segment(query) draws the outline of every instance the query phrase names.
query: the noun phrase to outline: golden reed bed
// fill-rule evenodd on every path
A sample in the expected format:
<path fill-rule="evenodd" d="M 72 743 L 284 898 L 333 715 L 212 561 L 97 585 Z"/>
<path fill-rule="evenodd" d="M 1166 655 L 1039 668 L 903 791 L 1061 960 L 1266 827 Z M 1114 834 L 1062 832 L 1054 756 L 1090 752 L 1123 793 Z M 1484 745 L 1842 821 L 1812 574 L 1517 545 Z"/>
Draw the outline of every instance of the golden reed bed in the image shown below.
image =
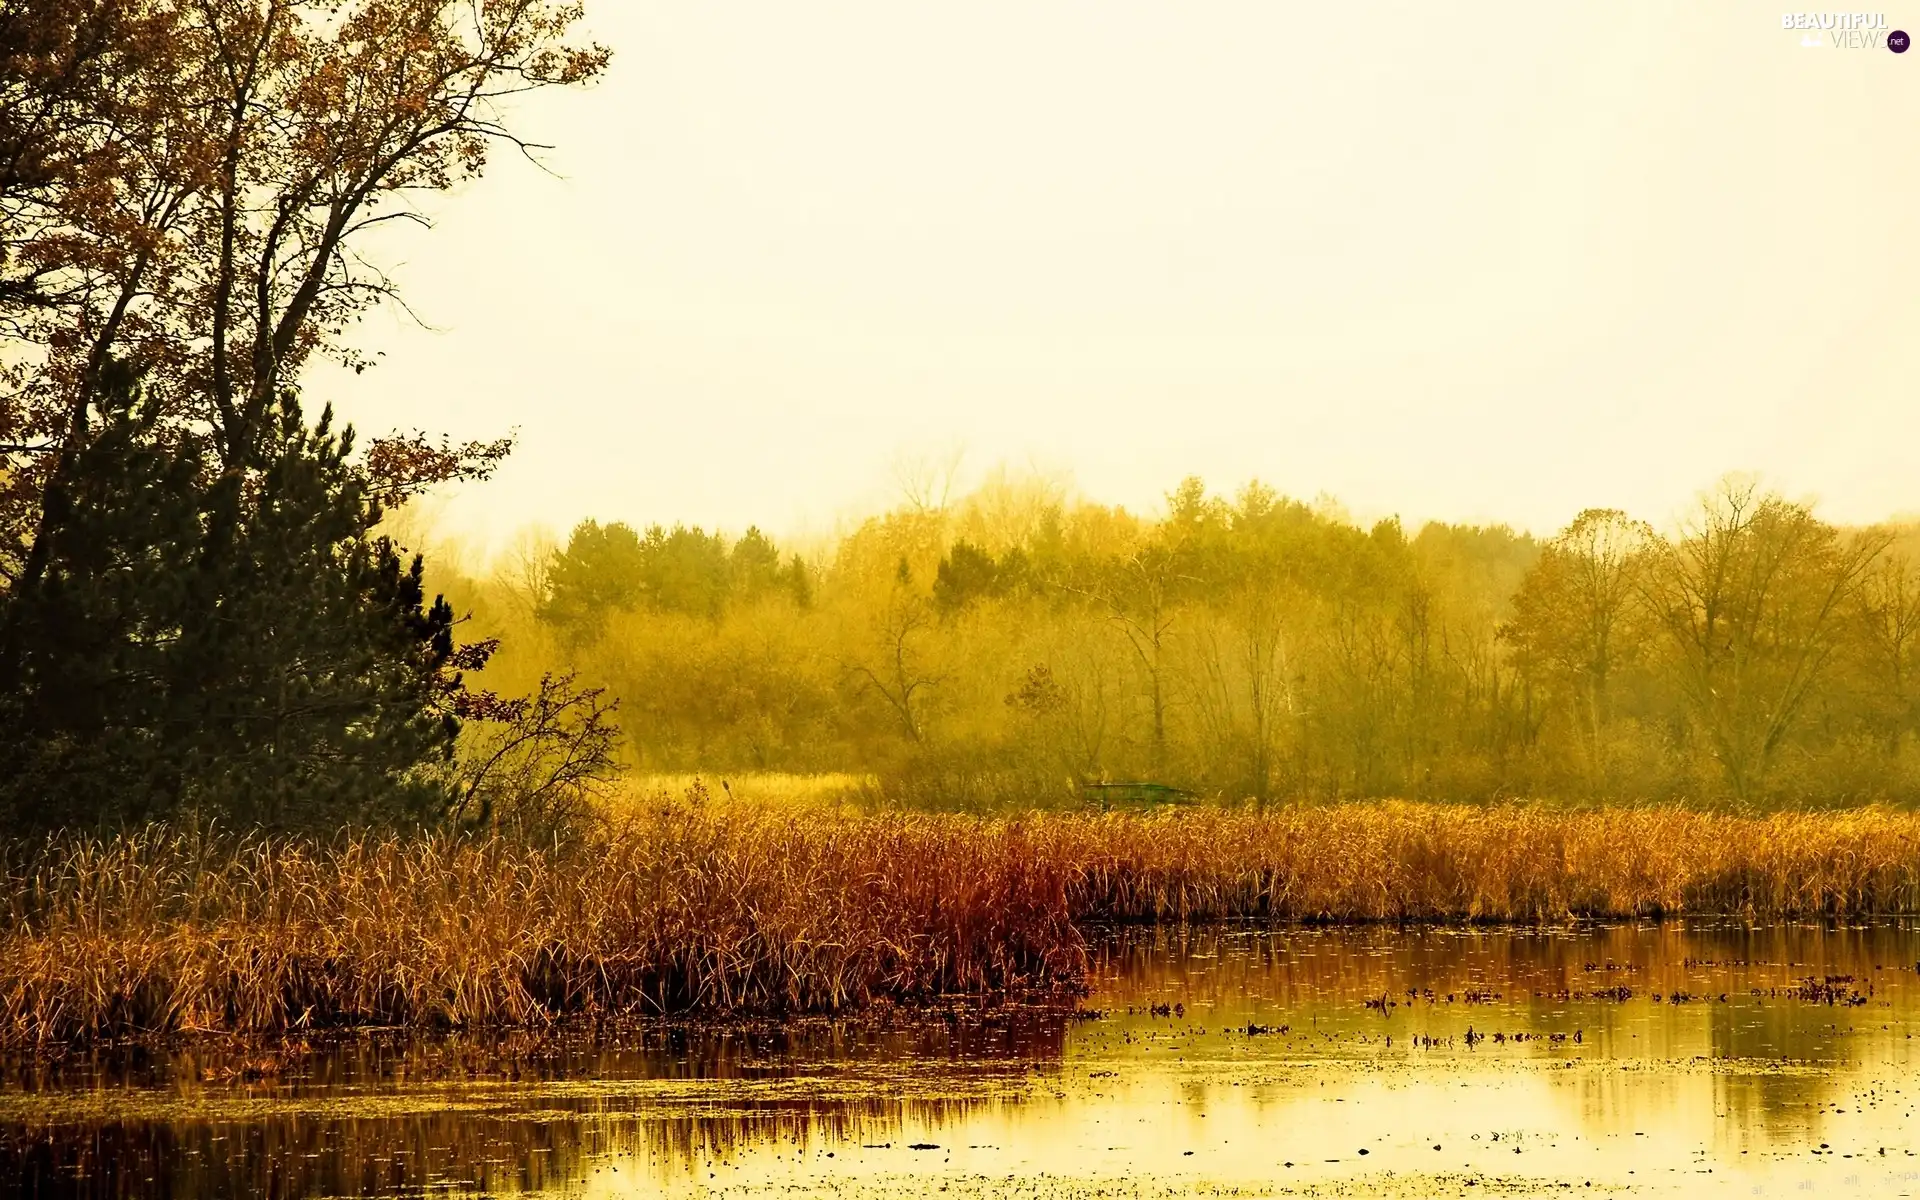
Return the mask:
<path fill-rule="evenodd" d="M 971 993 L 1072 989 L 1086 965 L 1080 922 L 1251 917 L 1328 920 L 1547 920 L 1708 912 L 1770 917 L 1920 912 L 1920 816 L 1883 810 L 1742 818 L 1671 809 L 1549 810 L 1384 803 L 1149 816 L 1043 815 L 1014 820 L 783 806 L 656 804 L 588 843 L 542 850 L 497 840 L 348 837 L 325 843 L 205 836 L 158 829 L 107 840 L 60 840 L 16 854 L 6 872 L 0 952 L 0 1042 L 19 1045 L 97 1036 L 203 1030 L 269 1033 L 321 1026 L 533 1024 L 576 1015 L 821 1012 Z"/>

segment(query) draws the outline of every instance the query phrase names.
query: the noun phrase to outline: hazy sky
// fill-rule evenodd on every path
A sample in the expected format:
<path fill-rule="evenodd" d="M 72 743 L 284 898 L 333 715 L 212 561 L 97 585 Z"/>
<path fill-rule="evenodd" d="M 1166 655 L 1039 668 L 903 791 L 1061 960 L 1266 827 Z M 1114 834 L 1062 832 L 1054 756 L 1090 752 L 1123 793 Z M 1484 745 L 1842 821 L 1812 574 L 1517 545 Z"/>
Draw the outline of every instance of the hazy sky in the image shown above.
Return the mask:
<path fill-rule="evenodd" d="M 371 431 L 417 426 L 480 438 L 518 426 L 521 446 L 496 480 L 452 499 L 451 523 L 498 536 L 532 520 L 564 528 L 580 517 L 814 530 L 887 500 L 895 458 L 963 448 L 970 468 L 1037 463 L 1096 499 L 1150 507 L 1185 474 L 1230 491 L 1255 475 L 1293 496 L 1331 493 L 1358 514 L 1507 522 L 1549 532 L 1585 505 L 1612 504 L 1663 521 L 1726 470 L 1753 470 L 1845 521 L 1920 509 L 1920 165 L 1920 52 L 1803 47 L 1776 7 L 1752 3 L 1387 4 L 973 0 L 967 4 L 588 0 L 591 28 L 617 52 L 605 84 L 523 110 L 557 178 L 501 156 L 489 178 L 447 201 L 437 229 L 393 248 L 405 294 L 431 331 L 381 313 L 358 336 L 383 362 L 361 378 L 323 373 L 310 382 Z M 1920 3 L 1886 11 L 1888 27 L 1920 31 Z"/>

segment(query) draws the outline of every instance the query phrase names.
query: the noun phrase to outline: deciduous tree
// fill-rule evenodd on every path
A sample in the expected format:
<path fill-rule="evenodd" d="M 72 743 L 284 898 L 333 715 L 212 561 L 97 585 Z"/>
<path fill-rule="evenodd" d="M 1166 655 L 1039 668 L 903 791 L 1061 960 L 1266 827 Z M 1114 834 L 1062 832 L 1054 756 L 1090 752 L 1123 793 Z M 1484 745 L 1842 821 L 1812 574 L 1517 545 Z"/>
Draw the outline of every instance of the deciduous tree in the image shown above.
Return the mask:
<path fill-rule="evenodd" d="M 1513 601 L 1513 615 L 1501 634 L 1517 651 L 1523 667 L 1572 712 L 1591 782 L 1596 789 L 1604 784 L 1607 728 L 1612 718 L 1612 688 L 1623 663 L 1637 656 L 1641 645 L 1634 637 L 1654 535 L 1649 526 L 1613 509 L 1587 509 L 1545 546 L 1537 562 L 1523 579 Z"/>
<path fill-rule="evenodd" d="M 1749 480 L 1729 479 L 1703 498 L 1696 513 L 1675 538 L 1660 545 L 1646 579 L 1645 596 L 1664 633 L 1671 668 L 1686 697 L 1694 724 L 1719 764 L 1733 797 L 1745 801 L 1760 796 L 1770 767 L 1796 725 L 1836 650 L 1846 608 L 1886 544 L 1885 535 L 1871 532 L 1848 536 L 1816 518 L 1808 508 L 1762 492 Z"/>
<path fill-rule="evenodd" d="M 368 231 L 395 222 L 427 223 L 418 199 L 479 175 L 497 143 L 532 151 L 510 126 L 511 98 L 533 89 L 587 83 L 605 69 L 606 50 L 570 40 L 580 7 L 553 0 L 10 0 L 2 28 L 27 30 L 26 48 L 6 55 L 0 86 L 0 149 L 12 164 L 5 188 L 6 361 L 22 364 L 0 406 L 6 488 L 0 566 L 13 578 L 33 578 L 45 569 L 38 498 L 91 436 L 87 417 L 107 363 L 121 361 L 139 373 L 158 412 L 156 436 L 206 439 L 209 462 L 227 471 L 251 471 L 277 397 L 316 352 L 353 360 L 343 335 L 368 307 L 395 294 L 391 280 L 365 252 Z"/>

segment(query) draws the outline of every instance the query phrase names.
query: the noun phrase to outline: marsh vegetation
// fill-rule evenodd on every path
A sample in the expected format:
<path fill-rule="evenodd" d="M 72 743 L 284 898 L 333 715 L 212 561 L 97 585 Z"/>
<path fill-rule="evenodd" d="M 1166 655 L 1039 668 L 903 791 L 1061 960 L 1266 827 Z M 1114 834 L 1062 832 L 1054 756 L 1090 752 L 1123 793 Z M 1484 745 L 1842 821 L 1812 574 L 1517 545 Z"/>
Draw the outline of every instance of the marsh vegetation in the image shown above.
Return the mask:
<path fill-rule="evenodd" d="M 223 1032 L 282 1035 L 343 1027 L 498 1028 L 688 1016 L 791 1015 L 1009 998 L 1072 1004 L 1088 980 L 1088 929 L 1117 924 L 1238 920 L 1334 922 L 1524 922 L 1720 914 L 1756 921 L 1920 913 L 1920 817 L 1888 810 L 1739 817 L 1668 808 L 1568 811 L 1396 803 L 1148 815 L 1040 814 L 1011 818 L 736 803 L 698 792 L 640 799 L 599 834 L 542 847 L 506 837 L 342 835 L 330 840 L 201 834 L 157 828 L 106 839 L 62 837 L 22 852 L 8 864 L 0 964 L 0 1040 L 19 1046 L 111 1037 Z"/>

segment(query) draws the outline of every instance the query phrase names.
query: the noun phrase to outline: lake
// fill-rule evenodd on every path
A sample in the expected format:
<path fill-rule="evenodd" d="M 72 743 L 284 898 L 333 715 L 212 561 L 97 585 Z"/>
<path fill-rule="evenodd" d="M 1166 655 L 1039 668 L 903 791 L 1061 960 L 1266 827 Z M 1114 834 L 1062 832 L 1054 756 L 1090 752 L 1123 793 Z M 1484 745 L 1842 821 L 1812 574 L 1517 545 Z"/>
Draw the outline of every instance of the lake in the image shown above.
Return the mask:
<path fill-rule="evenodd" d="M 1920 1195 L 1914 1034 L 1920 1023 L 1920 926 L 1907 922 L 1846 926 L 1673 922 L 1541 929 L 1200 927 L 1114 930 L 1095 934 L 1092 988 L 1077 1010 L 1023 1005 L 748 1026 L 422 1038 L 378 1034 L 276 1050 L 199 1041 L 179 1048 L 110 1048 L 8 1067 L 0 1098 L 0 1193 L 53 1196 L 287 1196 L 509 1193 L 855 1197 L 1541 1194 Z"/>

